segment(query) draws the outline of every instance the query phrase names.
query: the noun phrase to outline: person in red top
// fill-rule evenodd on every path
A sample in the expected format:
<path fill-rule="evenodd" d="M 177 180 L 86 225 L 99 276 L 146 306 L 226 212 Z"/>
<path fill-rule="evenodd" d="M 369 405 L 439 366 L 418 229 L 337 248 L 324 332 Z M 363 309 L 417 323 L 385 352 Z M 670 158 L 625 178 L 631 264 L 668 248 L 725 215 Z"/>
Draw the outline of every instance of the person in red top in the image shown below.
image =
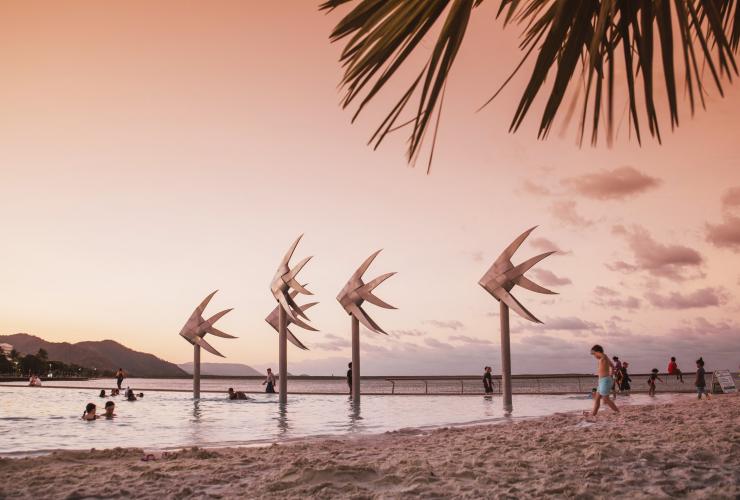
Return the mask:
<path fill-rule="evenodd" d="M 682 371 L 678 368 L 676 360 L 676 358 L 671 356 L 667 371 L 669 375 L 676 375 L 677 379 L 682 383 L 684 382 L 682 376 Z"/>

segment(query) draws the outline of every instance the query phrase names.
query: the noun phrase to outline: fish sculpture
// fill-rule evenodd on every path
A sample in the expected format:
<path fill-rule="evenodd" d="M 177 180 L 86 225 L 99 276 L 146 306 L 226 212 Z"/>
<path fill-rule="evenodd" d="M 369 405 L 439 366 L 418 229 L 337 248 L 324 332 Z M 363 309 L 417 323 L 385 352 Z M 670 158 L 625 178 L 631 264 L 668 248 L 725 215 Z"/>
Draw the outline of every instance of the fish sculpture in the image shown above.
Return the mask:
<path fill-rule="evenodd" d="M 558 294 L 535 283 L 523 275 L 539 262 L 556 251 L 552 251 L 543 253 L 514 266 L 511 259 L 516 251 L 530 234 L 538 226 L 534 226 L 515 239 L 500 255 L 480 280 L 479 284 L 496 299 L 505 304 L 524 318 L 535 323 L 542 323 L 510 293 L 514 286 L 519 286 L 534 292 L 545 294 Z"/>
<path fill-rule="evenodd" d="M 233 339 L 237 337 L 228 334 L 220 330 L 216 329 L 213 325 L 215 322 L 233 309 L 227 309 L 219 312 L 206 320 L 203 316 L 203 312 L 212 298 L 217 292 L 218 289 L 207 296 L 193 312 L 179 334 L 193 345 L 197 345 L 209 352 L 220 357 L 225 357 L 202 338 L 208 333 L 218 337 Z"/>
<path fill-rule="evenodd" d="M 378 250 L 368 257 L 362 264 L 353 274 L 339 293 L 337 299 L 347 313 L 355 318 L 366 327 L 370 330 L 376 333 L 387 334 L 365 311 L 361 305 L 366 301 L 380 307 L 388 309 L 396 309 L 395 307 L 383 301 L 371 293 L 377 286 L 396 273 L 392 272 L 381 275 L 366 284 L 363 280 L 362 276 L 381 250 Z"/>

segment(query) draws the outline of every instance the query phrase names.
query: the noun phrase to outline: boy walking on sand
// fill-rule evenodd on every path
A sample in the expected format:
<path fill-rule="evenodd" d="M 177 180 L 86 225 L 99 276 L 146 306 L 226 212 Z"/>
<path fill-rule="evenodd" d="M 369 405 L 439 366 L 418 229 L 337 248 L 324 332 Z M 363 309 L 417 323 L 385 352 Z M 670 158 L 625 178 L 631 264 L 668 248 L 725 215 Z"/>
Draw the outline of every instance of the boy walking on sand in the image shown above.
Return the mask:
<path fill-rule="evenodd" d="M 706 394 L 706 399 L 710 399 L 710 393 L 707 391 L 706 386 L 704 364 L 703 358 L 701 357 L 696 361 L 697 369 L 696 376 L 695 385 L 699 401 L 701 398 L 702 394 Z"/>
<path fill-rule="evenodd" d="M 599 410 L 602 398 L 606 404 L 615 412 L 619 412 L 619 410 L 613 401 L 609 397 L 614 380 L 611 375 L 614 366 L 605 353 L 602 346 L 598 345 L 594 345 L 591 349 L 591 354 L 597 359 L 598 379 L 598 389 L 595 395 L 593 409 L 590 415 L 596 416 Z M 583 413 L 588 415 L 588 412 Z"/>

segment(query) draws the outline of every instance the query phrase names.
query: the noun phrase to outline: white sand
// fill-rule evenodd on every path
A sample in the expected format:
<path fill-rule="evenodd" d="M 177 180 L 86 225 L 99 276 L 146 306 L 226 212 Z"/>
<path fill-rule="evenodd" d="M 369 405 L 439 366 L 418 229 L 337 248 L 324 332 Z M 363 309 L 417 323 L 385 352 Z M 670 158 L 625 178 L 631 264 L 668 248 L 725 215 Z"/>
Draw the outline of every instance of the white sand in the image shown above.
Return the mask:
<path fill-rule="evenodd" d="M 605 409 L 594 424 L 580 416 L 569 414 L 510 424 L 444 429 L 426 432 L 398 432 L 361 438 L 323 439 L 264 447 L 181 451 L 175 456 L 142 463 L 142 450 L 129 449 L 83 452 L 62 452 L 42 457 L 0 460 L 0 498 L 79 498 L 96 497 L 183 498 L 195 497 L 328 498 L 465 497 L 544 498 L 581 497 L 664 498 L 673 497 L 737 499 L 740 494 L 740 396 L 720 396 L 708 402 L 687 398 L 667 405 L 625 407 L 618 416 Z"/>

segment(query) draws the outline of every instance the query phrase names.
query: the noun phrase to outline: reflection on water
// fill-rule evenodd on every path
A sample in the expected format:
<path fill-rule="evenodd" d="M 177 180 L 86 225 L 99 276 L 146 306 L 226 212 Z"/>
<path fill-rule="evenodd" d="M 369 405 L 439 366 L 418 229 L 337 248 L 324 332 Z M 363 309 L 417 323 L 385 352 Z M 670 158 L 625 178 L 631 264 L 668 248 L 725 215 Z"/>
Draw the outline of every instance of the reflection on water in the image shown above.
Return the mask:
<path fill-rule="evenodd" d="M 200 406 L 200 400 L 198 399 L 194 399 L 193 401 L 192 399 L 193 407 L 193 412 L 192 410 L 193 419 L 190 421 L 197 424 L 199 422 L 201 415 L 202 412 Z"/>
<path fill-rule="evenodd" d="M 111 448 L 121 446 L 162 449 L 189 446 L 218 446 L 268 442 L 312 436 L 377 433 L 411 427 L 426 427 L 479 422 L 494 422 L 506 419 L 501 406 L 501 397 L 494 396 L 364 396 L 360 405 L 345 395 L 291 395 L 287 404 L 279 404 L 275 394 L 255 394 L 252 400 L 229 400 L 224 396 L 207 394 L 199 400 L 192 400 L 189 394 L 149 391 L 144 399 L 128 403 L 123 397 L 101 398 L 92 390 L 15 387 L 0 387 L 0 454 L 61 449 Z M 590 409 L 591 401 L 570 396 L 514 395 L 515 418 L 542 416 L 559 412 Z M 93 402 L 102 408 L 109 398 L 116 402 L 116 419 L 83 422 L 80 417 L 86 403 Z M 649 397 L 634 394 L 631 398 L 618 398 L 618 404 L 635 403 L 639 404 L 664 402 L 673 397 L 686 398 L 690 395 Z"/>
<path fill-rule="evenodd" d="M 279 432 L 278 436 L 282 436 L 286 435 L 290 428 L 288 417 L 288 403 L 283 403 L 279 402 L 278 405 L 277 421 Z"/>
<path fill-rule="evenodd" d="M 361 415 L 361 401 L 355 401 L 350 397 L 348 398 L 349 420 L 349 424 L 348 428 L 350 432 L 356 432 L 360 429 L 362 422 L 363 417 Z"/>

